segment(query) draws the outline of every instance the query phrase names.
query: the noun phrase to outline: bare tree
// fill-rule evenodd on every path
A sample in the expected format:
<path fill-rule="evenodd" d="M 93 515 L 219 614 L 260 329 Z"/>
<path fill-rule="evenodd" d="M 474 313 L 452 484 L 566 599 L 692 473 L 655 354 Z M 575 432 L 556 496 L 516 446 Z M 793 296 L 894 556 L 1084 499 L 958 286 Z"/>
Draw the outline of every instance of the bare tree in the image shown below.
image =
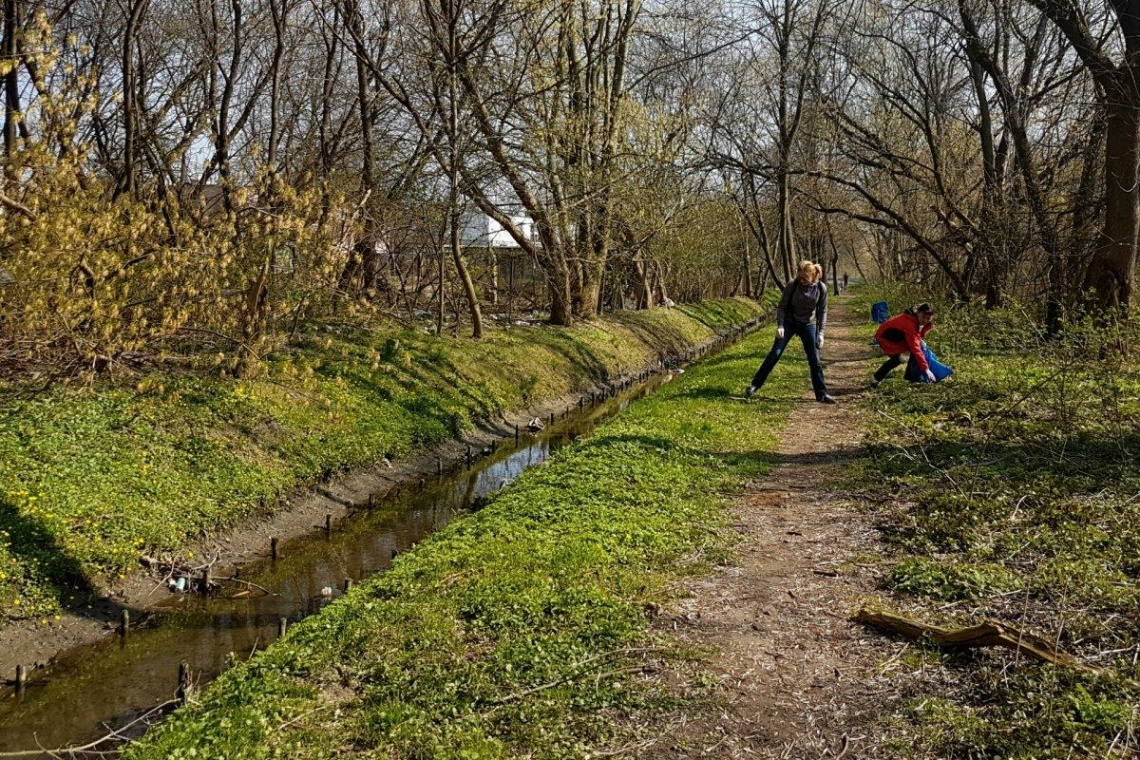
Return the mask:
<path fill-rule="evenodd" d="M 637 0 L 560 0 L 522 11 L 509 9 L 504 2 L 488 2 L 462 36 L 466 49 L 479 42 L 485 52 L 478 58 L 469 57 L 457 73 L 485 162 L 478 166 L 467 161 L 463 170 L 464 192 L 543 265 L 551 295 L 551 321 L 567 325 L 575 317 L 589 318 L 596 314 L 605 264 L 613 238 L 612 214 L 615 167 L 627 93 L 626 70 L 629 47 L 641 7 Z M 534 220 L 538 241 L 533 239 L 512 219 L 497 196 L 500 187 L 508 188 L 514 203 Z M 532 77 L 548 63 L 553 67 L 549 78 Z"/>
<path fill-rule="evenodd" d="M 1065 157 L 1053 156 L 1048 174 L 1043 174 L 1038 148 L 1030 137 L 1030 121 L 1045 89 L 1066 86 L 1071 77 L 1063 71 L 1042 81 L 1035 73 L 1044 62 L 1045 68 L 1056 70 L 1064 60 L 1063 50 L 1049 34 L 1047 20 L 1042 14 L 1026 29 L 1019 29 L 1011 13 L 1002 13 L 991 20 L 992 40 L 984 40 L 977 17 L 978 9 L 968 0 L 958 0 L 958 7 L 972 79 L 979 94 L 984 92 L 988 82 L 996 91 L 1001 111 L 1005 138 L 995 151 L 989 102 L 979 95 L 983 164 L 983 191 L 981 207 L 986 218 L 1009 212 L 1009 205 L 1000 202 L 1006 200 L 1004 156 L 1007 144 L 1012 143 L 1021 180 L 1021 189 L 1030 209 L 1035 229 L 1030 232 L 1029 239 L 1044 251 L 1048 273 L 1047 320 L 1053 330 L 1058 329 L 1062 302 L 1068 252 L 1062 245 L 1062 217 L 1072 210 L 1068 203 L 1054 209 L 1050 199 L 1051 179 L 1065 163 Z M 986 284 L 987 305 L 994 306 L 1001 302 L 999 274 L 1008 260 L 989 267 L 991 273 Z M 1020 71 L 1012 71 L 1002 62 L 1010 60 L 1011 36 L 1023 41 L 1017 56 Z"/>
<path fill-rule="evenodd" d="M 1085 274 L 1084 286 L 1093 290 L 1096 304 L 1102 308 L 1126 308 L 1130 300 L 1140 238 L 1140 3 L 1136 0 L 1108 0 L 1105 5 L 1115 19 L 1113 30 L 1119 37 L 1119 60 L 1114 62 L 1102 43 L 1107 35 L 1096 35 L 1082 5 L 1072 0 L 1028 0 L 1041 9 L 1066 37 L 1096 83 L 1105 122 L 1104 168 L 1105 194 L 1104 220 L 1095 254 Z M 1097 20 L 1102 27 L 1107 21 Z"/>
<path fill-rule="evenodd" d="M 817 119 L 827 83 L 822 73 L 830 35 L 838 35 L 843 23 L 842 5 L 825 0 L 762 0 L 744 8 L 744 17 L 731 20 L 748 26 L 749 34 L 731 51 L 727 61 L 727 82 L 720 88 L 705 117 L 712 132 L 708 161 L 720 171 L 739 177 L 730 186 L 754 240 L 765 261 L 764 279 L 770 278 L 782 286 L 794 274 L 798 242 L 795 223 L 798 198 L 797 178 L 815 168 L 817 128 L 804 129 L 805 123 Z M 806 237 L 818 249 L 822 224 L 809 224 L 816 231 Z M 810 217 L 810 210 L 801 206 L 801 217 Z"/>
<path fill-rule="evenodd" d="M 19 75 L 19 61 L 16 42 L 19 29 L 19 0 L 4 0 L 3 11 L 3 38 L 0 42 L 0 57 L 6 68 L 4 75 L 5 116 L 4 121 L 4 145 L 5 171 L 8 178 L 13 180 L 15 168 L 11 166 L 11 159 L 15 150 L 20 110 Z"/>
<path fill-rule="evenodd" d="M 137 166 L 140 116 L 138 103 L 141 78 L 136 75 L 136 60 L 135 49 L 139 30 L 149 5 L 149 0 L 131 0 L 126 7 L 126 23 L 121 42 L 122 46 L 122 59 L 123 127 L 124 139 L 122 176 L 117 191 L 134 197 L 138 189 Z"/>
<path fill-rule="evenodd" d="M 462 151 L 460 145 L 458 72 L 463 63 L 475 51 L 460 48 L 459 29 L 464 13 L 463 0 L 423 0 L 423 6 L 436 50 L 441 56 L 443 83 L 437 76 L 434 100 L 437 108 L 445 114 L 447 149 L 445 165 L 448 179 L 448 217 L 449 247 L 468 305 L 471 317 L 473 338 L 482 338 L 483 328 L 480 304 L 460 242 L 461 213 L 460 196 L 460 166 Z M 441 267 L 441 286 L 444 273 Z M 441 291 L 440 303 L 442 308 L 443 300 Z"/>
<path fill-rule="evenodd" d="M 906 5 L 907 14 L 876 14 L 863 18 L 848 39 L 838 44 L 847 80 L 846 94 L 831 101 L 836 144 L 842 159 L 819 174 L 849 193 L 849 201 L 836 200 L 828 210 L 901 233 L 910 241 L 912 272 L 922 272 L 922 260 L 931 262 L 954 293 L 964 300 L 981 291 L 990 305 L 999 304 L 1008 282 L 1035 282 L 1038 264 L 1055 273 L 1067 265 L 1071 253 L 1060 244 L 1074 205 L 1063 200 L 1077 194 L 1057 189 L 1075 181 L 1070 166 L 1082 153 L 1070 149 L 1089 113 L 1083 105 L 1084 85 L 1067 64 L 1067 51 L 1037 13 L 1023 5 L 934 1 Z M 894 235 L 886 236 L 893 261 L 907 254 Z"/>

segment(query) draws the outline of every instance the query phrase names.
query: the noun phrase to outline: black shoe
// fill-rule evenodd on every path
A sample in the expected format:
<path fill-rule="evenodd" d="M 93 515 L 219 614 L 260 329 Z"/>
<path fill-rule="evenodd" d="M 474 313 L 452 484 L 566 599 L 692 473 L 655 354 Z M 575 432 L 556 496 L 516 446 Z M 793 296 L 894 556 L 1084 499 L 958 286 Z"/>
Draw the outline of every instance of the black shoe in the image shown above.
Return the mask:
<path fill-rule="evenodd" d="M 828 404 L 835 404 L 836 402 L 834 398 L 827 394 L 817 397 L 817 401 L 821 403 Z"/>
<path fill-rule="evenodd" d="M 744 395 L 745 399 L 750 399 L 758 389 L 754 386 L 750 386 L 745 390 Z"/>
<path fill-rule="evenodd" d="M 870 383 L 870 387 L 871 389 L 875 389 L 880 385 L 881 381 L 874 377 Z"/>

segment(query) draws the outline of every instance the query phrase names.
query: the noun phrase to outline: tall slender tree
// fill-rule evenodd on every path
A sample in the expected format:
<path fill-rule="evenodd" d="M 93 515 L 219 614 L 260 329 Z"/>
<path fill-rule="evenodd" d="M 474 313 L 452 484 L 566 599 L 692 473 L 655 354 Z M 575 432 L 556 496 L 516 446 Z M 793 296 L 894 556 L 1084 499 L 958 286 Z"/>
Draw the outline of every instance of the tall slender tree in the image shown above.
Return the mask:
<path fill-rule="evenodd" d="M 1106 0 L 1105 5 L 1115 19 L 1115 29 L 1121 42 L 1119 59 L 1113 60 L 1102 43 L 1104 38 L 1093 34 L 1083 6 L 1074 0 L 1028 0 L 1043 11 L 1067 38 L 1097 84 L 1097 91 L 1105 121 L 1104 170 L 1104 220 L 1095 254 L 1085 274 L 1084 285 L 1093 291 L 1096 304 L 1103 309 L 1126 308 L 1130 303 L 1137 262 L 1137 249 L 1140 244 L 1140 0 Z"/>

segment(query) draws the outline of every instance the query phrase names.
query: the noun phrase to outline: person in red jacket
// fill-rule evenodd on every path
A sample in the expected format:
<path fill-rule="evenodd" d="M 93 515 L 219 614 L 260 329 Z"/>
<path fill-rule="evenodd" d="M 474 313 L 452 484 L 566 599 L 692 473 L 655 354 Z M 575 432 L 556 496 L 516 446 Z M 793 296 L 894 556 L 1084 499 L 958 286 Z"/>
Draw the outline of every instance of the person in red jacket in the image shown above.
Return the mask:
<path fill-rule="evenodd" d="M 893 369 L 902 363 L 901 354 L 908 353 L 910 357 L 905 375 L 907 379 L 916 381 L 923 378 L 930 382 L 935 382 L 936 378 L 927 361 L 922 348 L 922 339 L 932 329 L 933 309 L 929 303 L 924 303 L 912 307 L 882 323 L 876 332 L 875 339 L 888 359 L 875 373 L 871 382 L 871 388 L 877 387 Z"/>

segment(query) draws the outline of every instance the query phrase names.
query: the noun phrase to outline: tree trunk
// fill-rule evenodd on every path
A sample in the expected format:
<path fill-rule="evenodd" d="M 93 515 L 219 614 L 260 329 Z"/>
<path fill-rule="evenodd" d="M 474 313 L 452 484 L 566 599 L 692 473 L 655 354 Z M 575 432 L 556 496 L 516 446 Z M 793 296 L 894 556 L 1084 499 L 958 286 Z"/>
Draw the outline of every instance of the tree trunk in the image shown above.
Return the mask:
<path fill-rule="evenodd" d="M 551 313 L 550 322 L 555 325 L 562 326 L 570 326 L 573 321 L 569 271 L 557 260 L 552 260 L 549 271 L 549 289 L 551 305 L 550 309 Z"/>
<path fill-rule="evenodd" d="M 1030 0 L 1031 4 L 1040 9 L 1067 38 L 1100 87 L 1099 98 L 1105 112 L 1105 221 L 1096 250 L 1084 277 L 1084 288 L 1093 290 L 1093 304 L 1103 310 L 1128 306 L 1135 268 L 1140 218 L 1138 178 L 1140 157 L 1140 88 L 1136 79 L 1140 70 L 1140 0 L 1109 0 L 1124 40 L 1124 51 L 1120 63 L 1114 63 L 1105 53 L 1100 41 L 1092 36 L 1083 19 L 1083 13 L 1074 0 Z"/>
<path fill-rule="evenodd" d="M 119 191 L 133 198 L 137 191 L 138 125 L 139 121 L 133 51 L 139 27 L 149 4 L 149 0 L 136 0 L 130 4 L 130 10 L 122 40 L 122 76 L 124 143 L 123 151 L 124 165 Z"/>
<path fill-rule="evenodd" d="M 652 286 L 650 274 L 650 268 L 644 258 L 644 254 L 639 249 L 633 258 L 633 262 L 638 285 L 636 309 L 641 310 L 649 310 L 652 306 Z"/>
<path fill-rule="evenodd" d="M 445 290 L 446 268 L 446 257 L 442 245 L 439 249 L 438 274 L 437 303 L 437 335 L 442 336 L 445 316 Z"/>
<path fill-rule="evenodd" d="M 5 102 L 4 143 L 5 172 L 8 179 L 15 179 L 15 169 L 11 164 L 11 159 L 15 151 L 17 136 L 17 121 L 20 109 L 18 68 L 16 64 L 17 52 L 16 41 L 19 7 L 18 0 L 4 0 L 4 21 L 2 46 L 0 46 L 0 58 L 10 67 L 4 78 Z"/>
<path fill-rule="evenodd" d="M 456 2 L 446 2 L 447 16 L 448 113 L 450 233 L 450 246 L 454 262 L 467 302 L 472 324 L 472 338 L 482 339 L 483 331 L 481 309 L 474 285 L 461 248 L 460 235 L 461 210 L 460 206 L 459 169 L 460 158 L 457 77 L 456 68 L 459 64 L 459 52 L 456 26 L 460 19 L 460 8 Z"/>
<path fill-rule="evenodd" d="M 655 264 L 655 284 L 654 289 L 660 301 L 663 305 L 667 305 L 670 300 L 666 286 L 666 273 L 660 263 Z"/>
<path fill-rule="evenodd" d="M 494 248 L 490 247 L 488 251 L 489 271 L 490 285 L 488 297 L 489 303 L 494 306 L 498 306 L 499 302 L 500 272 L 499 274 L 499 258 Z"/>
<path fill-rule="evenodd" d="M 598 306 L 604 270 L 604 263 L 607 256 L 604 252 L 590 257 L 582 264 L 582 275 L 579 287 L 577 316 L 583 319 L 594 319 L 598 314 Z"/>
<path fill-rule="evenodd" d="M 827 225 L 828 233 L 828 238 L 832 253 L 830 261 L 830 266 L 833 286 L 832 292 L 839 295 L 840 291 L 838 268 L 840 253 L 831 230 L 830 222 L 829 220 Z"/>
<path fill-rule="evenodd" d="M 1117 94 L 1108 94 L 1106 108 L 1105 174 L 1106 183 L 1104 224 L 1096 251 L 1084 278 L 1084 287 L 1093 291 L 1094 303 L 1103 310 L 1128 306 L 1136 262 L 1136 253 L 1140 228 L 1140 195 L 1137 188 L 1140 153 L 1140 102 L 1135 86 L 1123 79 L 1124 72 L 1130 77 L 1140 73 L 1125 69 L 1118 77 Z"/>
<path fill-rule="evenodd" d="M 244 316 L 242 326 L 242 343 L 237 372 L 239 376 L 249 376 L 259 362 L 256 348 L 264 333 L 268 308 L 269 280 L 272 254 L 267 251 L 257 272 L 250 281 L 245 293 Z"/>
<path fill-rule="evenodd" d="M 751 254 L 749 243 L 747 237 L 742 236 L 743 252 L 743 266 L 744 270 L 743 275 L 743 280 L 744 296 L 751 298 L 754 293 Z"/>
<path fill-rule="evenodd" d="M 472 338 L 477 339 L 483 338 L 483 331 L 481 309 L 473 281 L 466 263 L 460 242 L 460 212 L 457 198 L 452 208 L 450 228 L 450 247 L 454 263 L 463 289 L 472 323 Z"/>
<path fill-rule="evenodd" d="M 1074 292 L 1073 272 L 1080 271 L 1095 238 L 1095 227 L 1094 212 L 1097 192 L 1096 185 L 1103 148 L 1105 123 L 1102 118 L 1097 120 L 1087 138 L 1087 143 L 1084 147 L 1081 176 L 1073 206 L 1074 210 L 1071 237 L 1066 248 L 1057 246 L 1049 263 L 1048 276 L 1048 292 L 1045 316 L 1047 334 L 1054 337 L 1062 331 L 1065 306 L 1073 301 Z"/>
<path fill-rule="evenodd" d="M 274 48 L 271 60 L 270 111 L 269 133 L 267 137 L 267 161 L 270 173 L 275 175 L 278 169 L 277 162 L 277 147 L 280 131 L 280 111 L 282 68 L 281 64 L 285 53 L 285 29 L 288 22 L 288 8 L 286 0 L 279 5 L 276 0 L 271 0 L 269 4 L 271 13 L 274 32 Z"/>
<path fill-rule="evenodd" d="M 779 219 L 778 242 L 779 256 L 783 269 L 784 281 L 789 281 L 795 274 L 796 270 L 794 234 L 790 204 L 790 180 L 787 170 L 781 169 L 778 179 L 778 209 Z"/>

